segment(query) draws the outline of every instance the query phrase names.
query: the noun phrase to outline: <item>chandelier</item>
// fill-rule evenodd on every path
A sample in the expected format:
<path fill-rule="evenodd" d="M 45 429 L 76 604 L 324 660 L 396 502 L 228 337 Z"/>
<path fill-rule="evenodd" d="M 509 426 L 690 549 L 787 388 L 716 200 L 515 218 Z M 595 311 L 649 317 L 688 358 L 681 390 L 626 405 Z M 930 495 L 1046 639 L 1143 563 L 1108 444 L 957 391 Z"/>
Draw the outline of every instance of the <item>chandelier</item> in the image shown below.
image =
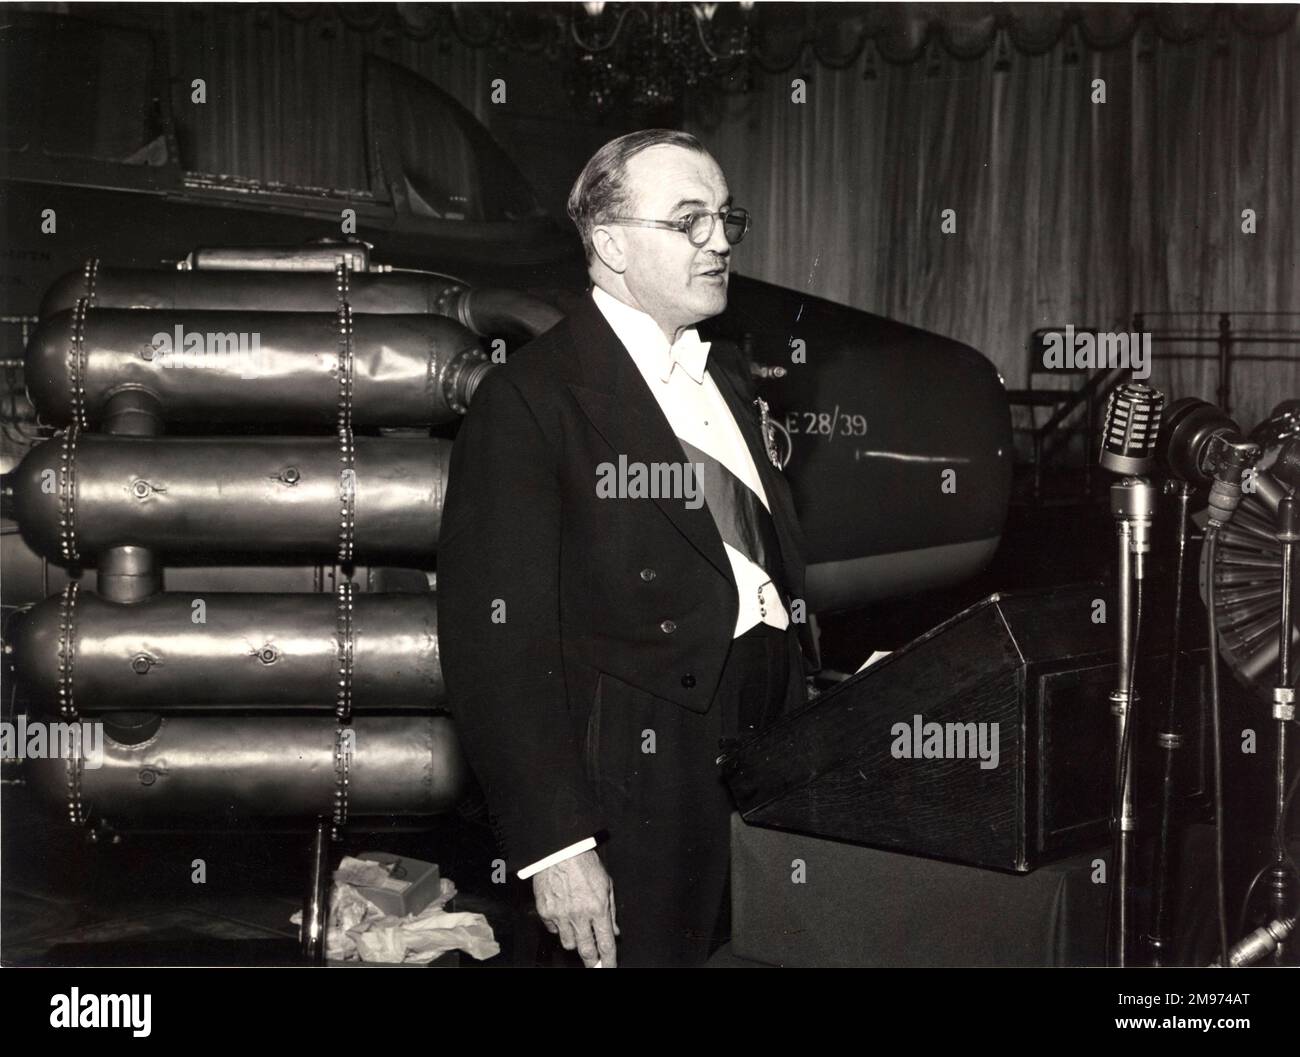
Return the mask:
<path fill-rule="evenodd" d="M 606 3 L 602 0 L 591 0 L 576 6 L 570 21 L 570 35 L 577 52 L 574 98 L 585 97 L 589 106 L 600 114 L 622 106 L 645 111 L 671 106 L 689 94 L 716 89 L 724 79 L 740 71 L 746 84 L 749 80 L 748 61 L 752 49 L 751 0 L 733 3 Z"/>
<path fill-rule="evenodd" d="M 941 52 L 964 63 L 997 48 L 994 70 L 1008 69 L 1015 53 L 1036 57 L 1066 39 L 1065 61 L 1077 61 L 1081 47 L 1100 52 L 1124 46 L 1139 34 L 1139 54 L 1149 56 L 1155 39 L 1183 44 L 1212 34 L 1224 44 L 1234 32 L 1257 38 L 1290 31 L 1297 21 L 1295 4 L 1175 4 L 803 3 L 629 3 L 588 0 L 582 3 L 281 3 L 277 7 L 295 22 L 317 17 L 362 33 L 400 34 L 417 42 L 436 38 L 448 48 L 454 40 L 467 47 L 543 57 L 569 82 L 575 104 L 594 111 L 661 109 L 714 92 L 750 89 L 759 76 L 792 72 L 807 78 L 817 66 L 839 71 L 861 64 L 864 80 L 877 77 L 877 60 L 901 66 L 925 59 L 932 74 L 940 70 Z"/>

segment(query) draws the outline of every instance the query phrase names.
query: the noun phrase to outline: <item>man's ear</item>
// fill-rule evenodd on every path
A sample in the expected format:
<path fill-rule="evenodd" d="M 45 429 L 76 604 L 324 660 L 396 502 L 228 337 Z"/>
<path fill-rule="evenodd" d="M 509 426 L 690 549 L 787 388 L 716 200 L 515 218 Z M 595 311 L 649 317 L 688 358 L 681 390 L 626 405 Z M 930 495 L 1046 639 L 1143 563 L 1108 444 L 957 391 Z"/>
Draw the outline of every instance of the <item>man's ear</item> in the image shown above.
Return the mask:
<path fill-rule="evenodd" d="M 596 225 L 592 231 L 592 244 L 595 255 L 609 270 L 617 274 L 622 274 L 627 268 L 626 250 L 623 231 L 613 226 Z"/>

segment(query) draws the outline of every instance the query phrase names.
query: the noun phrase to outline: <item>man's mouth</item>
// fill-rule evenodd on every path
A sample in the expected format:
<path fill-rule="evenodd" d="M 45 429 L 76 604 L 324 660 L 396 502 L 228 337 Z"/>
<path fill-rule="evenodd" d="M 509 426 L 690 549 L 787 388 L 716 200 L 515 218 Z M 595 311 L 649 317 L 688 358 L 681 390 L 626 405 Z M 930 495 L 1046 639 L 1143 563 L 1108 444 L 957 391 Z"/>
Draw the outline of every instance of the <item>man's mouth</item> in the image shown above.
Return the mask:
<path fill-rule="evenodd" d="M 698 275 L 705 278 L 716 279 L 720 279 L 725 278 L 728 270 L 727 266 L 723 264 L 707 270 L 701 271 Z"/>

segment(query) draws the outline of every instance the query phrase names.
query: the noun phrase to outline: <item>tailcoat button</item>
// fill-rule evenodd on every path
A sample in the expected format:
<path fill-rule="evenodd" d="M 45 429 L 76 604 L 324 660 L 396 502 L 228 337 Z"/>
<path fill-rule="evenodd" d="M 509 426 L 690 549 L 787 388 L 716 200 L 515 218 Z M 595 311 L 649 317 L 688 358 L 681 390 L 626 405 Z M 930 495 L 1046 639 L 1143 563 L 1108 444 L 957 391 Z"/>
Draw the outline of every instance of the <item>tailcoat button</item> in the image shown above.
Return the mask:
<path fill-rule="evenodd" d="M 640 578 L 647 583 L 655 579 L 656 575 L 657 575 L 655 570 L 651 568 L 645 568 L 640 571 Z"/>
<path fill-rule="evenodd" d="M 696 684 L 696 679 L 694 675 L 689 672 L 681 677 L 681 685 L 685 688 L 689 689 L 694 687 Z"/>
<path fill-rule="evenodd" d="M 674 621 L 670 620 L 664 620 L 660 625 L 661 631 L 666 634 L 672 634 L 676 629 L 676 625 Z"/>

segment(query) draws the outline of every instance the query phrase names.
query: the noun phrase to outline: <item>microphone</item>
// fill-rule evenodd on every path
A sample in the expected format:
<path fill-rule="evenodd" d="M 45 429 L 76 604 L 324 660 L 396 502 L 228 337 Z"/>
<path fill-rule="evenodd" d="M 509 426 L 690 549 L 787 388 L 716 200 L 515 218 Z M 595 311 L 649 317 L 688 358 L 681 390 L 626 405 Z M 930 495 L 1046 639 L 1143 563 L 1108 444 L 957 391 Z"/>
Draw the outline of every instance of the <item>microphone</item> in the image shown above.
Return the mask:
<path fill-rule="evenodd" d="M 1186 398 L 1171 405 L 1165 416 L 1165 435 L 1161 448 L 1162 460 L 1176 477 L 1194 484 L 1210 487 L 1208 512 L 1211 523 L 1221 527 L 1229 523 L 1242 497 L 1242 476 L 1261 456 L 1261 447 L 1246 440 L 1237 424 L 1218 408 L 1196 398 Z"/>
<path fill-rule="evenodd" d="M 1296 924 L 1296 917 L 1277 919 L 1258 929 L 1232 947 L 1228 954 L 1227 965 L 1234 968 L 1249 966 L 1272 954 L 1294 929 Z M 1222 962 L 1216 959 L 1209 967 L 1222 967 Z"/>
<path fill-rule="evenodd" d="M 1152 467 L 1160 426 L 1164 395 L 1160 391 L 1139 383 L 1128 382 L 1118 387 L 1110 393 L 1101 441 L 1100 464 L 1104 469 L 1117 474 L 1138 476 L 1147 473 Z"/>
<path fill-rule="evenodd" d="M 1142 587 L 1156 505 L 1156 490 L 1144 474 L 1152 467 L 1164 398 L 1162 393 L 1141 383 L 1126 382 L 1110 393 L 1101 439 L 1100 466 L 1121 477 L 1110 486 L 1110 508 L 1117 525 L 1118 559 L 1118 684 L 1109 697 L 1116 724 L 1115 782 L 1112 812 L 1114 860 L 1118 874 L 1113 891 L 1117 910 L 1114 927 L 1107 926 L 1108 940 L 1113 942 L 1117 966 L 1126 966 L 1130 916 L 1130 860 L 1135 847 L 1136 822 L 1133 774 L 1132 710 L 1139 698 L 1133 686 L 1141 611 Z"/>
<path fill-rule="evenodd" d="M 1271 470 L 1272 474 L 1285 485 L 1293 489 L 1300 490 L 1300 435 L 1285 442 L 1279 449 Z"/>

